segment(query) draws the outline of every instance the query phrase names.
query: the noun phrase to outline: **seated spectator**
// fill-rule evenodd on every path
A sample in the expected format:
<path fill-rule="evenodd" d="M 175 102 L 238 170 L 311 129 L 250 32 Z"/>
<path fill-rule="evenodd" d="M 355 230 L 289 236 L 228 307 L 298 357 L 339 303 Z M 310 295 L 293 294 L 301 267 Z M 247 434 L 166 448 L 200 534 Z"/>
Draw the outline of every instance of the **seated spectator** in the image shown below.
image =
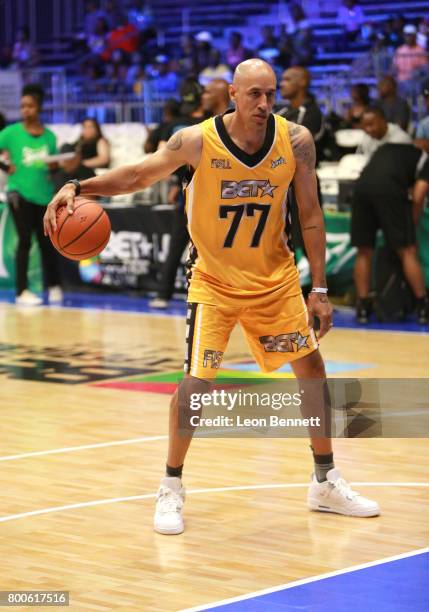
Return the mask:
<path fill-rule="evenodd" d="M 345 116 L 346 122 L 347 120 L 351 128 L 360 128 L 364 111 L 370 104 L 369 87 L 364 83 L 359 83 L 352 86 L 350 92 L 352 103 Z"/>
<path fill-rule="evenodd" d="M 264 25 L 261 30 L 261 35 L 262 39 L 261 43 L 258 47 L 258 52 L 263 51 L 267 49 L 277 49 L 278 41 L 274 34 L 273 27 L 269 25 Z"/>
<path fill-rule="evenodd" d="M 417 315 L 419 323 L 424 324 L 429 320 L 429 303 L 422 268 L 417 255 L 415 226 L 419 222 L 425 198 L 429 190 L 429 160 L 422 158 L 424 154 L 411 144 L 384 144 L 374 154 L 356 182 L 352 207 L 351 234 L 351 244 L 358 249 L 354 270 L 354 276 L 358 300 L 357 307 L 357 320 L 362 323 L 368 322 L 371 308 L 369 297 L 371 274 L 371 266 L 378 229 L 382 229 L 387 246 L 394 250 L 400 258 L 404 274 L 413 292 L 417 302 Z M 411 207 L 408 197 L 410 188 L 413 188 L 413 202 Z"/>
<path fill-rule="evenodd" d="M 127 80 L 129 68 L 129 57 L 120 49 L 116 49 L 112 54 L 110 63 L 106 67 L 105 83 L 107 88 L 112 87 L 112 93 L 117 94 L 124 94 L 132 91 L 132 87 Z"/>
<path fill-rule="evenodd" d="M 429 17 L 423 17 L 419 22 L 417 30 L 416 41 L 419 46 L 427 51 L 428 44 L 429 26 Z"/>
<path fill-rule="evenodd" d="M 283 70 L 287 68 L 291 65 L 293 53 L 293 42 L 292 37 L 288 34 L 283 26 L 279 36 L 278 47 L 279 54 L 276 61 L 277 65 Z"/>
<path fill-rule="evenodd" d="M 85 4 L 84 32 L 87 41 L 95 33 L 97 21 L 102 18 L 107 25 L 107 29 L 109 29 L 109 24 L 106 13 L 99 6 L 99 2 L 92 0 L 88 0 Z"/>
<path fill-rule="evenodd" d="M 127 15 L 124 13 L 119 13 L 117 20 L 117 26 L 108 34 L 106 49 L 101 56 L 104 61 L 109 61 L 114 51 L 119 49 L 128 54 L 131 54 L 137 51 L 139 44 L 139 32 L 135 25 L 129 23 Z"/>
<path fill-rule="evenodd" d="M 407 102 L 397 95 L 397 87 L 395 79 L 390 75 L 386 75 L 379 80 L 378 85 L 378 90 L 380 98 L 378 102 L 384 113 L 387 122 L 397 124 L 405 131 L 407 131 L 411 116 L 411 110 Z"/>
<path fill-rule="evenodd" d="M 148 3 L 141 0 L 131 0 L 128 10 L 128 22 L 136 26 L 139 31 L 143 32 L 154 24 L 154 20 L 152 12 Z"/>
<path fill-rule="evenodd" d="M 7 45 L 5 45 L 1 47 L 0 52 L 0 69 L 5 69 L 9 67 L 12 62 L 12 51 L 13 51 L 11 47 Z"/>
<path fill-rule="evenodd" d="M 179 78 L 177 74 L 171 70 L 169 58 L 165 55 L 161 54 L 156 56 L 155 63 L 148 67 L 147 68 L 147 75 L 152 78 L 158 95 L 162 99 L 171 98 L 177 91 L 179 83 Z"/>
<path fill-rule="evenodd" d="M 401 15 L 397 15 L 392 18 L 391 34 L 393 47 L 397 48 L 404 43 L 404 33 L 403 31 L 406 24 L 405 18 Z"/>
<path fill-rule="evenodd" d="M 387 122 L 384 114 L 381 108 L 377 106 L 370 106 L 364 112 L 362 119 L 362 127 L 365 132 L 363 139 L 358 148 L 358 153 L 371 157 L 377 149 L 382 145 L 389 143 L 394 144 L 412 144 L 411 137 L 396 124 Z"/>
<path fill-rule="evenodd" d="M 93 169 L 100 168 L 107 168 L 110 163 L 110 144 L 103 135 L 98 121 L 92 118 L 88 118 L 83 121 L 81 136 L 75 146 L 76 151 L 80 154 L 82 163 L 85 167 Z"/>
<path fill-rule="evenodd" d="M 28 27 L 24 26 L 17 31 L 16 41 L 13 47 L 12 56 L 13 65 L 17 68 L 24 68 L 33 67 L 39 63 L 39 56 L 37 50 L 31 42 L 30 39 Z"/>
<path fill-rule="evenodd" d="M 93 31 L 87 38 L 87 45 L 91 54 L 96 57 L 101 57 L 106 50 L 107 46 L 108 26 L 107 21 L 102 17 L 98 17 L 93 27 Z"/>
<path fill-rule="evenodd" d="M 107 21 L 108 25 L 110 31 L 114 30 L 117 26 L 121 18 L 121 12 L 119 8 L 117 0 L 104 0 L 102 3 L 102 7 L 101 9 L 103 16 Z"/>
<path fill-rule="evenodd" d="M 405 26 L 403 31 L 404 35 L 405 43 L 398 48 L 395 53 L 393 62 L 398 82 L 401 85 L 409 83 L 412 80 L 414 71 L 427 64 L 427 55 L 425 50 L 417 44 L 416 39 L 417 30 L 415 25 L 409 24 Z"/>
<path fill-rule="evenodd" d="M 291 36 L 292 44 L 292 54 L 291 63 L 294 65 L 308 66 L 312 61 L 314 57 L 312 39 L 312 33 L 310 25 L 307 20 L 301 20 L 297 29 Z"/>
<path fill-rule="evenodd" d="M 339 8 L 337 16 L 337 22 L 344 30 L 346 41 L 347 43 L 355 41 L 359 34 L 362 26 L 365 20 L 365 16 L 361 7 L 353 0 L 343 0 L 343 5 Z"/>
<path fill-rule="evenodd" d="M 367 48 L 371 46 L 371 44 L 374 39 L 375 35 L 375 29 L 373 21 L 365 21 L 362 25 L 360 29 L 359 34 L 356 39 L 356 41 L 359 45 Z"/>
<path fill-rule="evenodd" d="M 382 32 L 377 32 L 374 43 L 371 49 L 371 58 L 373 66 L 373 71 L 375 75 L 387 74 L 391 68 L 394 52 L 391 45 L 388 40 L 387 36 Z"/>
<path fill-rule="evenodd" d="M 166 133 L 172 133 L 172 127 L 179 121 L 180 115 L 180 103 L 175 99 L 168 99 L 164 105 L 161 123 L 157 127 L 150 131 L 148 136 L 144 144 L 144 153 L 154 153 L 158 148 L 160 142 L 168 140 Z"/>
<path fill-rule="evenodd" d="M 131 0 L 128 9 L 128 21 L 138 29 L 139 33 L 139 44 L 140 50 L 143 46 L 147 47 L 154 44 L 157 38 L 157 32 L 156 32 L 154 16 L 149 3 L 142 0 Z"/>
<path fill-rule="evenodd" d="M 66 143 L 62 145 L 59 152 L 62 154 L 65 153 L 74 153 L 74 157 L 60 162 L 58 163 L 59 167 L 53 175 L 53 179 L 56 193 L 67 181 L 74 179 L 81 181 L 95 176 L 95 172 L 90 168 L 83 165 L 81 155 L 75 148 L 75 145 Z"/>
<path fill-rule="evenodd" d="M 183 35 L 181 38 L 180 47 L 178 50 L 179 55 L 175 57 L 179 60 L 180 68 L 180 72 L 183 76 L 187 76 L 191 73 L 195 78 L 198 73 L 197 60 L 197 51 L 195 42 L 192 36 L 188 35 Z"/>
<path fill-rule="evenodd" d="M 425 99 L 426 107 L 428 115 L 421 120 L 419 122 L 416 129 L 414 144 L 429 154 L 429 79 L 423 86 L 422 93 Z"/>
<path fill-rule="evenodd" d="M 201 31 L 195 36 L 196 46 L 196 60 L 199 72 L 208 66 L 210 60 L 210 56 L 212 48 L 212 34 L 208 31 Z"/>
<path fill-rule="evenodd" d="M 83 75 L 82 82 L 82 89 L 85 95 L 90 96 L 97 96 L 105 91 L 105 85 L 103 77 L 103 71 L 101 66 L 96 63 L 92 62 L 84 62 L 82 66 L 82 71 Z"/>
<path fill-rule="evenodd" d="M 131 63 L 127 70 L 125 80 L 128 92 L 132 92 L 139 97 L 143 94 L 145 84 L 147 81 L 148 74 L 146 70 L 146 66 L 142 53 L 138 52 L 131 55 Z M 153 74 L 155 74 L 155 66 L 153 65 Z"/>
<path fill-rule="evenodd" d="M 290 4 L 288 15 L 282 22 L 285 27 L 287 34 L 292 35 L 298 30 L 300 25 L 302 21 L 306 21 L 307 17 L 300 3 L 295 2 Z"/>
<path fill-rule="evenodd" d="M 243 46 L 243 40 L 242 35 L 239 31 L 231 32 L 229 39 L 229 46 L 226 52 L 226 60 L 228 65 L 233 72 L 237 65 L 243 61 L 251 57 L 250 51 Z"/>
<path fill-rule="evenodd" d="M 232 78 L 232 73 L 228 66 L 221 61 L 221 56 L 220 51 L 216 49 L 212 49 L 210 54 L 209 65 L 203 70 L 201 72 L 198 79 L 200 83 L 203 87 L 215 79 L 223 79 L 227 81 L 227 82 L 231 82 Z"/>

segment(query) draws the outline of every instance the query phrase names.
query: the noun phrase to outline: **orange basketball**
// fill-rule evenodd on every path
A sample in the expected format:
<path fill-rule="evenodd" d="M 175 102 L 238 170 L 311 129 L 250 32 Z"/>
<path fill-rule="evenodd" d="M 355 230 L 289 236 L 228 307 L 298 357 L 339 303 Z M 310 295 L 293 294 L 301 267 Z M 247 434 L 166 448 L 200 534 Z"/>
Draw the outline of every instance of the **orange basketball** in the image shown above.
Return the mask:
<path fill-rule="evenodd" d="M 106 246 L 110 238 L 111 226 L 110 221 L 106 213 L 100 205 L 94 201 L 77 198 L 75 202 L 75 207 L 73 213 L 69 214 L 65 206 L 60 206 L 56 212 L 57 229 L 51 236 L 51 241 L 59 253 L 72 260 L 80 260 L 92 257 L 100 253 Z"/>

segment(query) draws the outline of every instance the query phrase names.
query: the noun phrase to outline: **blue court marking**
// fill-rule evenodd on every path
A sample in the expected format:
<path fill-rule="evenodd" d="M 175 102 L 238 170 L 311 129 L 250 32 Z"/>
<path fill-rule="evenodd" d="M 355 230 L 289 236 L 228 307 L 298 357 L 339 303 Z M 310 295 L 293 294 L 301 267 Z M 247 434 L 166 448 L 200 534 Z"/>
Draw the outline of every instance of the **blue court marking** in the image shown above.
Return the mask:
<path fill-rule="evenodd" d="M 372 363 L 346 362 L 339 362 L 328 360 L 325 363 L 326 371 L 328 375 L 336 374 L 348 371 L 351 371 L 376 367 L 376 364 Z M 255 363 L 231 363 L 225 362 L 224 367 L 229 370 L 237 370 L 249 372 L 260 372 L 259 366 Z M 293 371 L 290 364 L 286 364 L 276 371 L 278 373 L 285 372 L 289 373 Z"/>
<path fill-rule="evenodd" d="M 307 583 L 285 588 L 261 595 L 257 595 L 231 603 L 194 609 L 217 610 L 224 612 L 280 612 L 293 611 L 324 612 L 343 612 L 351 610 L 370 612 L 429 612 L 429 551 L 395 560 L 384 562 L 362 569 L 358 569 L 330 577 L 323 577 Z"/>
<path fill-rule="evenodd" d="M 181 299 L 175 299 L 171 301 L 167 309 L 154 309 L 149 307 L 149 298 L 140 296 L 136 293 L 95 291 L 93 292 L 66 292 L 63 306 L 71 308 L 98 309 L 125 312 L 133 312 L 161 316 L 178 316 L 186 314 L 186 302 Z M 429 333 L 429 325 L 420 326 L 411 315 L 407 321 L 395 323 L 380 323 L 374 320 L 366 325 L 357 324 L 355 318 L 353 309 L 343 309 L 334 311 L 334 326 L 338 328 L 385 331 Z M 13 290 L 2 289 L 0 293 L 0 302 L 6 302 L 13 303 L 15 294 Z M 46 305 L 46 295 L 44 295 Z"/>

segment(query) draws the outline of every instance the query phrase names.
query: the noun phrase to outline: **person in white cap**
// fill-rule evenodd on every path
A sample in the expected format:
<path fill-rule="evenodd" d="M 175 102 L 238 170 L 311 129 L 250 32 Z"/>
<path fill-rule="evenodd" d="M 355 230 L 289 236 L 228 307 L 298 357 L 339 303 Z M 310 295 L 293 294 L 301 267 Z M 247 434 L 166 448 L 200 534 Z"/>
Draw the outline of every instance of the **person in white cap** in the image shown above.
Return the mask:
<path fill-rule="evenodd" d="M 199 72 L 206 68 L 209 64 L 211 51 L 212 51 L 212 43 L 213 37 L 209 31 L 201 31 L 195 36 L 196 46 L 196 51 L 198 71 Z"/>
<path fill-rule="evenodd" d="M 399 84 L 411 81 L 414 71 L 419 68 L 426 65 L 428 60 L 427 54 L 425 50 L 417 44 L 416 40 L 417 30 L 416 25 L 408 24 L 403 28 L 404 39 L 405 43 L 396 50 L 393 61 L 396 74 Z"/>

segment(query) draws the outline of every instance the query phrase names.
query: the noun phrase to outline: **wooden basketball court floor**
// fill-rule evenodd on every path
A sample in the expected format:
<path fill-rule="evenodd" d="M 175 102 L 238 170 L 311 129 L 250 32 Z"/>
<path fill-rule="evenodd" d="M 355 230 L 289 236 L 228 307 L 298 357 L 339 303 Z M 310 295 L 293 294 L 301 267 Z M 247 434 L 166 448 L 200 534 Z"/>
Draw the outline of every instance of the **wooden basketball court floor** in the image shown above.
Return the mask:
<path fill-rule="evenodd" d="M 181 370 L 184 344 L 184 318 L 180 316 L 65 308 L 20 309 L 5 303 L 0 304 L 0 369 L 2 426 L 0 432 L 0 590 L 69 590 L 71 610 L 108 610 L 173 611 L 201 606 L 298 581 L 418 551 L 428 546 L 429 449 L 427 439 L 337 439 L 335 443 L 337 465 L 360 492 L 378 500 L 382 511 L 380 518 L 362 519 L 308 512 L 306 494 L 312 463 L 306 439 L 194 439 L 185 467 L 184 480 L 188 492 L 185 508 L 186 532 L 178 537 L 154 534 L 152 523 L 155 495 L 166 457 L 170 377 L 161 375 Z M 429 334 L 333 329 L 320 346 L 334 376 L 410 378 L 428 376 Z M 233 332 L 225 363 L 249 362 L 250 356 L 240 330 Z M 347 610 L 354 600 L 337 608 L 327 589 L 324 596 L 331 610 Z M 320 601 L 304 608 L 321 611 Z M 267 604 L 263 609 L 304 609 L 294 607 L 271 607 Z M 398 609 L 385 607 L 378 601 L 377 610 Z"/>

